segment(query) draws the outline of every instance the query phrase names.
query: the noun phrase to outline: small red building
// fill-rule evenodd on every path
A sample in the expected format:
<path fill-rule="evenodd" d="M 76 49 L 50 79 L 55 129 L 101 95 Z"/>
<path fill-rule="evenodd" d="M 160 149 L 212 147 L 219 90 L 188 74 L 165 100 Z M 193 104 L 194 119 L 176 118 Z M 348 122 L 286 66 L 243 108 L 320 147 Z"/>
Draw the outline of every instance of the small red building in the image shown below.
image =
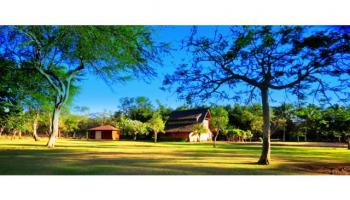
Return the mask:
<path fill-rule="evenodd" d="M 119 140 L 120 138 L 120 133 L 119 129 L 116 128 L 110 125 L 102 125 L 104 126 L 93 127 L 95 128 L 88 129 L 89 135 L 89 139 L 104 140 Z"/>

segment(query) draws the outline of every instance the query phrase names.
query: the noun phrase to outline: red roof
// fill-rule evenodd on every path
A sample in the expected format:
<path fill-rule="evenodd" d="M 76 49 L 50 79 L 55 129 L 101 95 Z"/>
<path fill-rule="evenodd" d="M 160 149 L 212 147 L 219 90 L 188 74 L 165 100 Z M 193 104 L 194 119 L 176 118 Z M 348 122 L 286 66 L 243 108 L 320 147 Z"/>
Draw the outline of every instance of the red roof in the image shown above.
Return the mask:
<path fill-rule="evenodd" d="M 114 130 L 118 130 L 118 129 L 110 125 L 102 125 L 104 126 L 100 126 L 88 129 L 89 130 L 101 131 L 112 130 L 113 131 Z"/>

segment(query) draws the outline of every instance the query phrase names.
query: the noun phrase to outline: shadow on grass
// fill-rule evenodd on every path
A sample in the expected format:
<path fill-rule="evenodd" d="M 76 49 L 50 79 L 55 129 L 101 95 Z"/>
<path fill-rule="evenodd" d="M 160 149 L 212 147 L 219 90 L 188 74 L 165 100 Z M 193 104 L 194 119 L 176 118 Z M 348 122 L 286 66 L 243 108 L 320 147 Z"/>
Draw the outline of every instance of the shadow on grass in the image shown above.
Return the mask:
<path fill-rule="evenodd" d="M 273 157 L 272 165 L 264 166 L 256 164 L 262 148 L 258 145 L 242 144 L 218 144 L 217 148 L 213 148 L 211 143 L 187 143 L 165 142 L 155 144 L 153 143 L 137 142 L 133 143 L 113 143 L 109 142 L 104 144 L 98 143 L 94 141 L 84 141 L 71 144 L 70 141 L 64 141 L 58 144 L 56 149 L 47 149 L 43 143 L 29 144 L 13 144 L 9 143 L 1 144 L 0 157 L 0 174 L 5 175 L 15 174 L 22 175 L 59 175 L 63 174 L 68 175 L 105 175 L 105 174 L 126 175 L 238 175 L 262 174 L 266 175 L 289 174 L 336 174 L 337 170 L 345 174 L 350 162 L 344 162 L 349 160 L 350 151 L 336 151 L 329 148 L 324 149 L 320 148 L 282 147 L 272 147 Z M 331 170 L 323 170 L 326 168 Z"/>
<path fill-rule="evenodd" d="M 0 152 L 0 174 L 5 175 L 15 174 L 18 175 L 88 175 L 106 175 L 110 174 L 121 175 L 257 175 L 262 174 L 266 175 L 291 174 L 313 174 L 311 173 L 330 174 L 326 171 L 317 170 L 309 166 L 326 166 L 332 168 L 333 164 L 318 162 L 320 163 L 304 162 L 288 163 L 266 166 L 257 165 L 255 161 L 257 157 L 249 155 L 216 155 L 218 159 L 213 155 L 202 155 L 198 157 L 196 153 L 171 154 L 167 153 L 160 153 L 156 158 L 153 153 L 142 153 L 144 154 L 125 152 L 95 152 L 91 153 L 83 152 L 73 152 L 70 150 L 62 150 L 56 149 L 54 150 L 9 150 Z M 349 166 L 349 163 L 337 163 L 338 167 L 345 166 Z M 213 156 L 213 160 L 207 160 L 204 158 Z M 231 159 L 222 159 L 226 157 Z M 242 161 L 238 158 L 244 158 Z M 163 157 L 168 155 L 168 158 Z"/>
<path fill-rule="evenodd" d="M 53 152 L 44 151 L 40 154 L 34 151 L 24 150 L 26 151 L 9 151 L 0 153 L 0 174 L 5 175 L 15 174 L 22 175 L 39 175 L 60 174 L 71 175 L 78 174 L 95 175 L 113 174 L 136 175 L 146 175 L 150 174 L 157 175 L 167 174 L 174 175 L 220 175 L 243 174 L 276 174 L 279 169 L 274 166 L 259 169 L 253 168 L 246 168 L 244 163 L 240 163 L 244 166 L 233 166 L 232 162 L 205 161 L 184 155 L 170 159 L 164 158 L 155 158 L 151 156 L 136 157 L 136 154 L 126 153 L 128 157 L 113 157 L 114 154 L 100 153 L 87 154 L 81 153 L 74 154 L 61 151 L 57 151 L 58 154 L 52 154 Z M 112 157 L 107 157 L 111 155 Z"/>

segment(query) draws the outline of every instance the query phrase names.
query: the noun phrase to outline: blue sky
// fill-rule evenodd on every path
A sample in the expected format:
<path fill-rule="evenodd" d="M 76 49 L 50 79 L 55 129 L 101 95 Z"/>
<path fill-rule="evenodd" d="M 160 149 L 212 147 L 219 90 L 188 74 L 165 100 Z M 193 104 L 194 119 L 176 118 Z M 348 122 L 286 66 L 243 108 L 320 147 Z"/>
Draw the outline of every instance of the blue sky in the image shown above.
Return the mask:
<path fill-rule="evenodd" d="M 80 83 L 81 87 L 80 93 L 74 98 L 73 105 L 85 106 L 89 107 L 91 112 L 114 111 L 118 109 L 119 103 L 119 99 L 123 97 L 131 97 L 144 96 L 149 98 L 155 105 L 157 100 L 161 101 L 161 103 L 174 108 L 183 104 L 183 102 L 179 101 L 174 94 L 160 90 L 164 75 L 173 71 L 181 62 L 182 58 L 186 57 L 185 52 L 181 51 L 175 51 L 170 55 L 165 55 L 163 59 L 163 66 L 156 66 L 157 76 L 148 83 L 141 80 L 134 80 L 123 83 L 118 83 L 112 86 L 113 90 L 102 80 L 91 74 L 90 74 Z M 172 48 L 179 48 L 179 45 L 182 39 L 190 34 L 191 26 L 185 26 L 182 27 L 178 26 L 174 27 L 170 26 L 165 27 L 161 26 L 162 27 L 154 27 L 154 40 L 157 42 L 170 42 Z"/>
<path fill-rule="evenodd" d="M 172 49 L 174 49 L 171 53 L 163 56 L 163 66 L 156 66 L 157 77 L 156 77 L 148 83 L 141 80 L 134 80 L 123 83 L 118 83 L 112 86 L 113 90 L 102 80 L 92 74 L 90 74 L 80 83 L 81 89 L 80 93 L 74 97 L 73 106 L 85 106 L 89 107 L 91 112 L 114 111 L 118 110 L 119 103 L 119 99 L 123 97 L 132 97 L 143 96 L 148 97 L 155 106 L 158 99 L 163 104 L 175 108 L 184 104 L 185 102 L 178 99 L 176 95 L 172 92 L 162 91 L 160 88 L 162 85 L 164 75 L 171 73 L 175 70 L 176 67 L 183 63 L 183 59 L 187 59 L 189 56 L 186 51 L 181 50 L 181 41 L 190 35 L 192 26 L 153 26 L 154 32 L 153 39 L 157 42 L 165 42 L 170 43 Z M 204 34 L 206 35 L 214 33 L 215 28 L 221 29 L 226 27 L 202 26 L 200 29 L 200 34 Z M 222 101 L 226 104 L 231 103 L 227 101 Z"/>
<path fill-rule="evenodd" d="M 164 75 L 167 74 L 172 73 L 179 64 L 183 63 L 183 60 L 189 57 L 185 51 L 180 49 L 181 44 L 181 40 L 190 35 L 191 26 L 157 26 L 152 28 L 154 29 L 154 33 L 153 37 L 156 42 L 166 42 L 170 43 L 171 47 L 175 49 L 171 54 L 163 57 L 163 66 L 155 66 L 158 76 L 148 83 L 140 80 L 134 80 L 123 83 L 118 83 L 112 86 L 113 90 L 104 82 L 93 75 L 90 74 L 80 83 L 81 89 L 80 93 L 74 98 L 73 106 L 86 106 L 90 108 L 90 112 L 114 111 L 118 110 L 119 103 L 119 99 L 123 97 L 132 97 L 143 96 L 148 97 L 156 106 L 156 100 L 159 100 L 163 104 L 175 108 L 185 103 L 182 101 L 178 100 L 176 94 L 161 90 L 162 83 Z M 289 96 L 287 100 L 284 91 L 272 91 L 271 100 L 271 105 L 279 104 L 286 101 L 289 102 L 295 102 L 295 97 Z M 202 27 L 199 29 L 200 34 L 211 35 L 213 34 L 216 27 Z M 219 104 L 234 104 L 239 102 L 220 100 L 211 100 Z M 226 27 L 219 27 L 219 29 L 224 28 L 228 28 Z"/>

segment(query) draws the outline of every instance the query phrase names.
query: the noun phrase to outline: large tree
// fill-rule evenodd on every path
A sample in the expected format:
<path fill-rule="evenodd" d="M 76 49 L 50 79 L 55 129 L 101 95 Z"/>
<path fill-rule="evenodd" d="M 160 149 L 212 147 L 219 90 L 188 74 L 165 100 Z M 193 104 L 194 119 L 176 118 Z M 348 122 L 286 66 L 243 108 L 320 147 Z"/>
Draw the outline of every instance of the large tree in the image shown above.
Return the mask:
<path fill-rule="evenodd" d="M 155 74 L 150 64 L 158 61 L 156 56 L 158 51 L 153 44 L 150 29 L 142 26 L 6 26 L 0 28 L 0 53 L 4 56 L 20 65 L 25 65 L 41 74 L 48 82 L 54 91 L 55 98 L 52 119 L 52 129 L 50 138 L 47 144 L 48 147 L 54 147 L 58 133 L 58 126 L 60 113 L 62 108 L 66 103 L 69 97 L 72 81 L 79 81 L 79 78 L 89 72 L 96 75 L 111 84 L 116 81 L 122 81 L 130 79 L 133 75 L 147 74 L 151 76 Z"/>
<path fill-rule="evenodd" d="M 225 31 L 216 30 L 213 37 L 201 34 L 195 27 L 190 37 L 184 41 L 184 48 L 188 50 L 193 57 L 191 64 L 183 64 L 171 75 L 165 77 L 164 84 L 175 87 L 180 98 L 192 101 L 196 99 L 206 99 L 214 97 L 221 99 L 236 99 L 245 95 L 248 99 L 255 97 L 257 91 L 263 110 L 263 137 L 262 152 L 258 164 L 270 164 L 270 118 L 269 95 L 272 90 L 284 90 L 296 95 L 300 98 L 307 97 L 312 93 L 322 101 L 331 101 L 327 91 L 338 92 L 341 98 L 349 97 L 339 92 L 346 92 L 350 85 L 349 56 L 349 34 L 336 32 L 330 27 L 272 26 L 250 26 L 238 27 L 234 26 Z"/>

